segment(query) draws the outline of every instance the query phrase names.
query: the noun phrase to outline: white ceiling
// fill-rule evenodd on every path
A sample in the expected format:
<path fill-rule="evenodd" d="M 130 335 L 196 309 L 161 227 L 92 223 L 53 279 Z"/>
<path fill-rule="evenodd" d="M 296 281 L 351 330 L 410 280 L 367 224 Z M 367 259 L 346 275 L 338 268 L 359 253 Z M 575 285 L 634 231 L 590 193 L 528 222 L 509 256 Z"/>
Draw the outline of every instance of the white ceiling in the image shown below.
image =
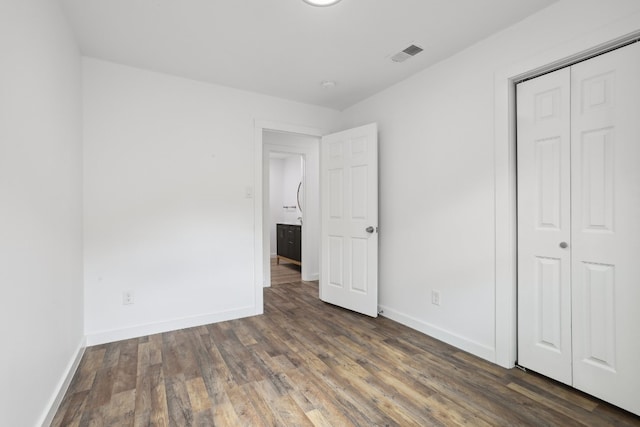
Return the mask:
<path fill-rule="evenodd" d="M 380 91 L 551 4 L 556 0 L 344 0 L 332 7 L 312 7 L 300 0 L 60 0 L 77 37 L 82 54 L 132 66 L 341 110 Z M 403 63 L 394 63 L 388 58 L 412 43 L 425 48 L 423 52 Z M 336 81 L 336 87 L 327 90 L 319 85 L 324 80 Z"/>

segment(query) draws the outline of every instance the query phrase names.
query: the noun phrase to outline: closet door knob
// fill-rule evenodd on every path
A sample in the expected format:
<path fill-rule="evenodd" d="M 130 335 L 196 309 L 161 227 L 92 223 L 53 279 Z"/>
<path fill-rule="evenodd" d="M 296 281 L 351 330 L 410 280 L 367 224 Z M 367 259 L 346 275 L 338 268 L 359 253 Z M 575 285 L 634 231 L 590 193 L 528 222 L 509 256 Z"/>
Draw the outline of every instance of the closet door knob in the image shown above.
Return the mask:
<path fill-rule="evenodd" d="M 563 248 L 564 249 L 568 247 L 568 243 L 566 242 L 562 242 L 559 244 L 560 248 Z"/>

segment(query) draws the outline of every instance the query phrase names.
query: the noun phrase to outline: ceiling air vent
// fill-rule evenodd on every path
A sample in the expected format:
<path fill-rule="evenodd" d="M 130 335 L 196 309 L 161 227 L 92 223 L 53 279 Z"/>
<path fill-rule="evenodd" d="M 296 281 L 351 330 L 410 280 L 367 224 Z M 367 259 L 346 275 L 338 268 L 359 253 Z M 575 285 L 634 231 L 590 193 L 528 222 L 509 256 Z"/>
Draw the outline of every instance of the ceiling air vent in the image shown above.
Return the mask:
<path fill-rule="evenodd" d="M 423 51 L 421 47 L 412 44 L 400 52 L 392 56 L 391 60 L 395 62 L 403 62 L 408 59 L 414 56 Z"/>

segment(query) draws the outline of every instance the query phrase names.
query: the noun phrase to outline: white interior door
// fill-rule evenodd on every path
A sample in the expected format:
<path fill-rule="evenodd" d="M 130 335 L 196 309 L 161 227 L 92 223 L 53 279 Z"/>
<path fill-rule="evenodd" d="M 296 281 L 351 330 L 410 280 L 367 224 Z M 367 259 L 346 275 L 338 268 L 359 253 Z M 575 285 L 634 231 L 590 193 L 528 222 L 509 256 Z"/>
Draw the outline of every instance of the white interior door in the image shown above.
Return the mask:
<path fill-rule="evenodd" d="M 563 69 L 517 85 L 518 132 L 517 145 L 518 190 L 518 363 L 566 384 L 572 384 L 571 321 L 571 257 L 568 245 L 571 239 L 570 204 L 570 69 Z"/>
<path fill-rule="evenodd" d="M 640 415 L 640 273 L 640 44 L 637 43 L 572 66 L 572 203 L 573 357 L 574 387 Z"/>
<path fill-rule="evenodd" d="M 320 297 L 323 301 L 373 317 L 377 317 L 378 299 L 378 168 L 377 125 L 371 124 L 322 137 L 321 145 L 321 208 L 322 206 Z"/>
<path fill-rule="evenodd" d="M 636 414 L 640 415 L 640 235 L 640 44 L 636 43 L 518 85 L 518 360 L 521 365 L 568 384 Z"/>

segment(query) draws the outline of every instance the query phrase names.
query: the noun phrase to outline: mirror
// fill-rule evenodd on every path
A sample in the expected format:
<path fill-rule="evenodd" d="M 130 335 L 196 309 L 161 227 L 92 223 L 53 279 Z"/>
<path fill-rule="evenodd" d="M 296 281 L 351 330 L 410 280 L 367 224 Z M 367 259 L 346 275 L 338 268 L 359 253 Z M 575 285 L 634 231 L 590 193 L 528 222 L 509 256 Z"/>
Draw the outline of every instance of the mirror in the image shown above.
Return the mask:
<path fill-rule="evenodd" d="M 302 212 L 301 200 L 302 196 L 301 194 L 302 192 L 302 182 L 300 182 L 297 189 L 297 201 L 298 209 Z"/>

